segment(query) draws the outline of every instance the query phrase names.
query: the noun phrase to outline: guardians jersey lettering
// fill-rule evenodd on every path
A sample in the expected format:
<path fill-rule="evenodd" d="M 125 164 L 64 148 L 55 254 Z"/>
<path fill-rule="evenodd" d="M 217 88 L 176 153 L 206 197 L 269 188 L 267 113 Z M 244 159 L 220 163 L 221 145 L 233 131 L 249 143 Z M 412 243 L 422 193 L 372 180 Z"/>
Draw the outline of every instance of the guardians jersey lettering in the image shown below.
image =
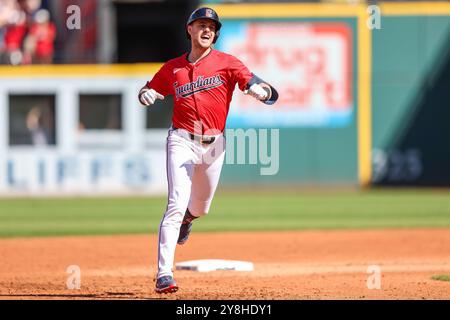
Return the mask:
<path fill-rule="evenodd" d="M 212 49 L 210 53 L 195 63 L 190 63 L 187 58 L 188 54 L 184 54 L 177 58 L 167 61 L 146 86 L 153 89 L 164 96 L 175 95 L 172 122 L 174 127 L 181 128 L 193 133 L 198 131 L 198 123 L 201 123 L 201 128 L 203 135 L 206 131 L 211 130 L 223 132 L 225 126 L 230 104 L 236 83 L 243 92 L 253 75 L 243 63 L 234 56 Z"/>
<path fill-rule="evenodd" d="M 205 78 L 203 76 L 199 76 L 195 82 L 191 82 L 187 84 L 181 86 L 177 86 L 179 82 L 175 82 L 174 85 L 177 98 L 184 97 L 182 98 L 188 97 L 196 93 L 212 89 L 220 86 L 224 84 L 224 82 L 219 75 L 209 77 Z"/>

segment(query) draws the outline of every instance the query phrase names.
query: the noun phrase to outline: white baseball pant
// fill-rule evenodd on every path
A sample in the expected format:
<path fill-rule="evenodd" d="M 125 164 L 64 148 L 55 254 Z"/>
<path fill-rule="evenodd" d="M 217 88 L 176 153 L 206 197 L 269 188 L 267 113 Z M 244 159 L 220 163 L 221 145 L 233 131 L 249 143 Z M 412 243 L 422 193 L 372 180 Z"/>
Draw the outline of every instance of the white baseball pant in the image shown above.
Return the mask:
<path fill-rule="evenodd" d="M 173 276 L 173 268 L 175 252 L 182 221 L 187 207 L 192 215 L 199 217 L 208 213 L 218 183 L 225 154 L 225 139 L 223 135 L 218 135 L 212 144 L 202 144 L 198 141 L 191 139 L 188 132 L 183 129 L 176 129 L 170 128 L 167 140 L 167 148 L 166 152 L 167 160 L 168 202 L 166 210 L 159 227 L 158 264 L 158 271 L 157 278 L 168 275 Z"/>

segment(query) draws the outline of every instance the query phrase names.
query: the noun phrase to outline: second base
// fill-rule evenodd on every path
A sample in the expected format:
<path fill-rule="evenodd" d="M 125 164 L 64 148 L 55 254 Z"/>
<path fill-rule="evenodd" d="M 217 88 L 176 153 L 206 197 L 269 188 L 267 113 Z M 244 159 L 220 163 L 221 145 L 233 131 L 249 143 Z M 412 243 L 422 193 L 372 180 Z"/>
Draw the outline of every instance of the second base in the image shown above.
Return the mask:
<path fill-rule="evenodd" d="M 219 259 L 205 259 L 201 260 L 194 260 L 181 262 L 175 264 L 176 270 L 188 270 L 200 272 L 207 272 L 220 270 L 243 271 L 253 271 L 254 269 L 253 263 L 244 261 L 225 260 Z"/>

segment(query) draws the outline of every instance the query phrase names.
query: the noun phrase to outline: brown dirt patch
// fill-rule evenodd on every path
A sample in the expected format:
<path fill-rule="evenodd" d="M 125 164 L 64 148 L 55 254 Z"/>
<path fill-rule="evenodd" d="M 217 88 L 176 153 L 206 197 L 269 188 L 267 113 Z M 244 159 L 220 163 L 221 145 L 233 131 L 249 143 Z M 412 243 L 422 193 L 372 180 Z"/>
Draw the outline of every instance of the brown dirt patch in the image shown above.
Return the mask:
<path fill-rule="evenodd" d="M 403 229 L 397 230 L 322 231 L 230 233 L 193 233 L 188 243 L 178 247 L 176 261 L 200 259 L 227 259 L 253 261 L 256 270 L 250 272 L 218 271 L 203 273 L 188 271 L 175 271 L 175 277 L 181 289 L 176 294 L 159 296 L 153 292 L 156 261 L 157 236 L 113 236 L 0 239 L 0 299 L 328 299 L 450 299 L 450 282 L 430 280 L 432 275 L 450 273 L 450 229 Z M 66 288 L 67 275 L 66 270 L 69 265 L 78 265 L 81 269 L 81 290 L 70 290 Z M 380 290 L 366 288 L 368 265 L 380 265 L 382 276 Z"/>

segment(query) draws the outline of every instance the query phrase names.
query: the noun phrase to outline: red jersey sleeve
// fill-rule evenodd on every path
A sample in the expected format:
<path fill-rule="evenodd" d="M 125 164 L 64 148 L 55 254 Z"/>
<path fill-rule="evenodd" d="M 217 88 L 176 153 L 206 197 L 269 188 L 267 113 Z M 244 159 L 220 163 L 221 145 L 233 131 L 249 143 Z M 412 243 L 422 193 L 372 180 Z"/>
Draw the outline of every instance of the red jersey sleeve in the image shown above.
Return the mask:
<path fill-rule="evenodd" d="M 165 96 L 171 94 L 173 94 L 173 89 L 171 85 L 171 73 L 169 72 L 169 68 L 168 63 L 165 63 L 160 69 L 154 76 L 151 80 L 147 82 L 146 86 L 153 89 L 159 93 Z"/>
<path fill-rule="evenodd" d="M 235 57 L 230 55 L 229 67 L 231 74 L 231 75 L 235 82 L 237 82 L 239 87 L 241 91 L 245 90 L 245 87 L 250 80 L 253 76 L 253 75 L 250 71 L 240 60 Z"/>

